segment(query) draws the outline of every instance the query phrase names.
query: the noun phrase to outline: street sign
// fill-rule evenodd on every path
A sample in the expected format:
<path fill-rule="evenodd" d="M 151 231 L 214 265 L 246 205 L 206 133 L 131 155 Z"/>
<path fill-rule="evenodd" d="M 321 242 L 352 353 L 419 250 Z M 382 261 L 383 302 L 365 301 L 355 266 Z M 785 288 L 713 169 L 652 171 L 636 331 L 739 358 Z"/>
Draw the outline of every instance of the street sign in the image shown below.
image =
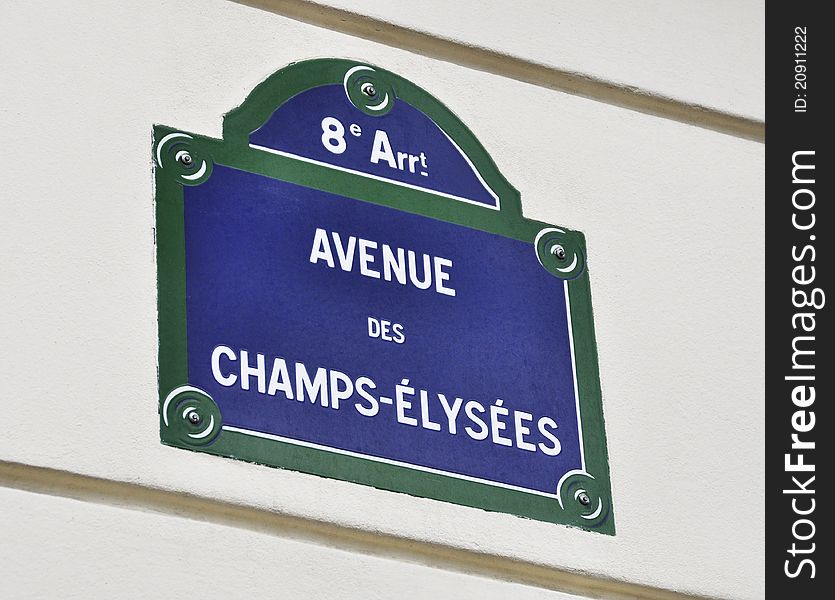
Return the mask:
<path fill-rule="evenodd" d="M 614 534 L 614 527 L 584 238 L 576 231 L 522 218 L 520 199 L 470 131 L 429 93 L 385 69 L 344 60 L 326 59 L 301 62 L 282 69 L 254 89 L 243 105 L 226 116 L 222 141 L 163 126 L 154 126 L 159 306 L 159 388 L 161 440 L 165 444 L 369 485 L 380 488 Z"/>

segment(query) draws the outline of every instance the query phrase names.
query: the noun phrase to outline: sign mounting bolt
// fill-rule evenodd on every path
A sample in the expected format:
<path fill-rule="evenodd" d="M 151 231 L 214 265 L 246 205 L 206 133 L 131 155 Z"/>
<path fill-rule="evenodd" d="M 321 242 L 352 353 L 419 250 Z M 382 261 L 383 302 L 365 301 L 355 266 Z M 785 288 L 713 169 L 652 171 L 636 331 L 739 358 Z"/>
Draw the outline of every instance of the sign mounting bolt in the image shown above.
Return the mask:
<path fill-rule="evenodd" d="M 578 495 L 578 501 L 584 506 L 588 506 L 592 503 L 591 502 L 590 498 L 587 493 L 583 492 Z"/>
<path fill-rule="evenodd" d="M 551 254 L 560 260 L 564 260 L 566 257 L 566 251 L 562 245 L 557 244 L 551 248 Z"/>
<path fill-rule="evenodd" d="M 201 418 L 199 414 L 196 412 L 191 412 L 188 416 L 188 418 L 189 422 L 195 425 L 199 424 L 201 422 Z"/>
<path fill-rule="evenodd" d="M 366 82 L 361 85 L 361 91 L 369 97 L 373 97 L 376 96 L 376 90 L 372 83 Z"/>
<path fill-rule="evenodd" d="M 193 159 L 192 157 L 188 152 L 184 153 L 179 157 L 179 160 L 183 166 L 190 167 L 193 163 Z"/>

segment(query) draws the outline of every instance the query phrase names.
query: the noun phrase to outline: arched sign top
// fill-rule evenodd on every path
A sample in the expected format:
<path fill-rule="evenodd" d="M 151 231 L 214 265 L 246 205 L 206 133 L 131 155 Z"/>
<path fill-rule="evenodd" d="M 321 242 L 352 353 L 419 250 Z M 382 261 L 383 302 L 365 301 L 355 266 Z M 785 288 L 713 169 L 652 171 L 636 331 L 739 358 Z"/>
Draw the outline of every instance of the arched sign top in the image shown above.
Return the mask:
<path fill-rule="evenodd" d="M 340 59 L 317 59 L 296 63 L 277 72 L 257 86 L 241 106 L 228 114 L 224 123 L 224 138 L 245 142 L 252 148 L 325 166 L 348 173 L 388 182 L 493 210 L 521 214 L 518 192 L 504 178 L 481 144 L 459 118 L 429 93 L 406 79 L 379 67 Z"/>
<path fill-rule="evenodd" d="M 428 92 L 388 70 L 352 60 L 320 59 L 292 64 L 263 81 L 224 121 L 222 140 L 157 125 L 153 130 L 159 318 L 159 401 L 161 441 L 167 445 L 330 477 L 428 498 L 615 534 L 584 236 L 579 231 L 522 217 L 519 193 L 505 180 L 483 147 L 462 121 Z"/>

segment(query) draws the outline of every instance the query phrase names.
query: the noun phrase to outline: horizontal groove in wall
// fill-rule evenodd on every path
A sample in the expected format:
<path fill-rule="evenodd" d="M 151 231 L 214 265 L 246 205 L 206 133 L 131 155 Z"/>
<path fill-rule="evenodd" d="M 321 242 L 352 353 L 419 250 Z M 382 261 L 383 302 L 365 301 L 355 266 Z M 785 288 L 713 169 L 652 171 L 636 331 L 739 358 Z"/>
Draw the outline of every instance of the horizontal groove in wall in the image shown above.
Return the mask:
<path fill-rule="evenodd" d="M 413 52 L 429 57 L 547 88 L 587 98 L 643 113 L 708 129 L 733 136 L 760 142 L 765 141 L 765 125 L 761 121 L 695 104 L 690 104 L 645 90 L 616 84 L 584 75 L 558 69 L 481 47 L 471 46 L 344 10 L 320 5 L 308 0 L 233 0 L 239 3 L 264 10 L 299 21 Z"/>
<path fill-rule="evenodd" d="M 217 500 L 46 468 L 0 460 L 0 486 L 13 489 L 132 510 L 150 512 L 249 530 L 262 535 L 269 535 L 322 545 L 346 551 L 402 561 L 457 573 L 516 583 L 593 598 L 608 600 L 699 600 L 696 596 L 583 574 L 569 572 L 531 563 L 405 538 L 344 527 L 327 522 L 297 517 Z"/>

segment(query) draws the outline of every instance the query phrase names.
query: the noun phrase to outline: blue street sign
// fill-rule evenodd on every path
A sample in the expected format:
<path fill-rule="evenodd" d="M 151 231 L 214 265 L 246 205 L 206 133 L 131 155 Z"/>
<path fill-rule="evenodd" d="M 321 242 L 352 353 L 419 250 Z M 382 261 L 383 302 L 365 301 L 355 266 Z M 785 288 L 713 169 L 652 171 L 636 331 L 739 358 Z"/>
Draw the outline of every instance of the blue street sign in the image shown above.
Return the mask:
<path fill-rule="evenodd" d="M 583 467 L 566 284 L 541 268 L 532 244 L 227 168 L 217 166 L 209 182 L 185 191 L 185 220 L 189 372 L 191 383 L 216 399 L 226 428 L 256 436 L 275 436 L 280 440 L 553 495 L 563 474 Z"/>
<path fill-rule="evenodd" d="M 162 127 L 156 129 L 158 255 L 160 295 L 160 404 L 162 440 L 169 444 L 455 502 L 614 533 L 583 237 L 574 231 L 522 218 L 518 197 L 469 131 L 427 93 L 389 72 L 342 60 L 295 64 L 258 87 L 244 106 L 228 116 L 222 143 Z"/>

